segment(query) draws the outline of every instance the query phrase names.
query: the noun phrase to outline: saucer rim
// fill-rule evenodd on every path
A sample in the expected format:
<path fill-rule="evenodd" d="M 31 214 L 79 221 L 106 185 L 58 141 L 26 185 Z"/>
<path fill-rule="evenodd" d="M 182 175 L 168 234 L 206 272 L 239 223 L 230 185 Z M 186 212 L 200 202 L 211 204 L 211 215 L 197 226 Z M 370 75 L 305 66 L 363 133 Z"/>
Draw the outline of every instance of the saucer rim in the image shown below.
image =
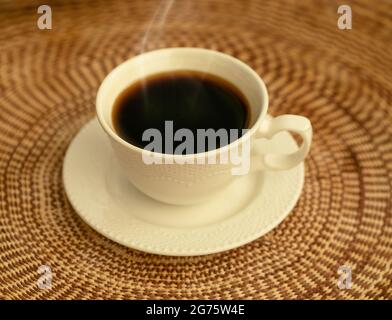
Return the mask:
<path fill-rule="evenodd" d="M 71 205 L 79 217 L 89 226 L 97 232 L 107 238 L 128 248 L 135 249 L 139 251 L 158 255 L 183 257 L 188 256 L 200 256 L 224 252 L 233 249 L 240 247 L 253 241 L 267 234 L 273 229 L 280 225 L 285 218 L 291 213 L 299 199 L 304 185 L 305 175 L 305 166 L 303 161 L 294 169 L 298 170 L 298 174 L 299 180 L 296 182 L 298 186 L 290 199 L 286 203 L 286 207 L 279 216 L 279 219 L 273 220 L 266 226 L 260 228 L 260 231 L 253 233 L 247 237 L 231 242 L 201 249 L 191 250 L 188 249 L 183 251 L 164 247 L 157 248 L 143 244 L 139 245 L 137 241 L 126 239 L 112 232 L 106 228 L 96 223 L 91 219 L 91 215 L 83 214 L 84 210 L 79 207 L 72 193 L 68 188 L 71 184 L 66 182 L 68 181 L 67 172 L 70 159 L 70 153 L 69 151 L 87 126 L 98 120 L 96 118 L 92 118 L 84 124 L 73 138 L 66 151 L 63 162 L 62 173 L 63 184 L 66 195 Z M 263 174 L 271 174 L 271 172 L 267 172 Z M 224 220 L 231 219 L 229 217 Z M 144 223 L 148 224 L 145 220 Z"/>

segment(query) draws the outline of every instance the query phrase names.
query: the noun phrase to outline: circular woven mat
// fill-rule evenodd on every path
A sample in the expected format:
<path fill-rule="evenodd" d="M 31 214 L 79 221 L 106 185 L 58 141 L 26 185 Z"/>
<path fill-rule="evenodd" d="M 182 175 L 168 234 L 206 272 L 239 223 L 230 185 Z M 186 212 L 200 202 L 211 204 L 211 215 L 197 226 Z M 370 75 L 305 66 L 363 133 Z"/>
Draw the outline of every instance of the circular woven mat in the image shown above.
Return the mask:
<path fill-rule="evenodd" d="M 38 2 L 23 6 L 16 1 L 1 1 L 0 10 L 0 298 L 126 298 L 133 299 L 168 298 L 261 299 L 335 298 L 344 299 L 392 298 L 392 46 L 392 4 L 385 2 L 356 1 L 351 4 L 353 13 L 353 30 L 337 29 L 337 1 L 179 1 L 162 3 L 155 1 L 52 1 L 53 30 L 39 30 L 36 23 Z M 305 115 L 311 119 L 314 129 L 314 141 L 310 155 L 306 161 L 306 179 L 302 196 L 290 216 L 271 233 L 247 245 L 224 253 L 198 257 L 164 257 L 131 250 L 108 240 L 83 223 L 68 202 L 63 189 L 61 173 L 65 150 L 82 125 L 94 116 L 94 100 L 99 83 L 113 67 L 141 51 L 170 46 L 192 46 L 216 49 L 240 58 L 254 68 L 265 80 L 271 96 L 270 112 L 275 115 L 290 113 Z M 52 289 L 40 289 L 37 285 L 40 265 L 48 265 L 53 272 Z M 343 265 L 352 269 L 352 288 L 344 290 L 338 288 L 339 270 Z"/>

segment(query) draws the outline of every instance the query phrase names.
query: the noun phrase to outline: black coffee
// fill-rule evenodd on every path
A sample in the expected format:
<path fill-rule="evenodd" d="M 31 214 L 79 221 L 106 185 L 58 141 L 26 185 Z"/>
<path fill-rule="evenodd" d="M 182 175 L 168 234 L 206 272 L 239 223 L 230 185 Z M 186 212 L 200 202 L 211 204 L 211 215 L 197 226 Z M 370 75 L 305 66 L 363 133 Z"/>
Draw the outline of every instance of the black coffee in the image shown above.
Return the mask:
<path fill-rule="evenodd" d="M 143 79 L 124 90 L 115 101 L 112 116 L 114 128 L 121 138 L 134 145 L 143 148 L 151 142 L 142 140 L 143 132 L 147 129 L 156 127 L 162 134 L 162 142 L 165 138 L 165 121 L 172 121 L 174 134 L 178 129 L 186 128 L 191 130 L 194 136 L 194 153 L 203 152 L 213 149 L 208 144 L 207 139 L 203 148 L 197 143 L 197 129 L 210 129 L 218 130 L 222 128 L 226 130 L 237 129 L 240 137 L 243 129 L 248 127 L 249 115 L 247 101 L 239 90 L 226 81 L 213 75 L 191 71 L 176 71 L 174 72 L 157 74 Z M 165 149 L 165 143 L 162 143 L 162 153 L 172 153 L 182 141 L 172 141 L 174 147 L 169 150 Z M 235 140 L 228 135 L 229 141 L 216 140 L 216 149 Z"/>

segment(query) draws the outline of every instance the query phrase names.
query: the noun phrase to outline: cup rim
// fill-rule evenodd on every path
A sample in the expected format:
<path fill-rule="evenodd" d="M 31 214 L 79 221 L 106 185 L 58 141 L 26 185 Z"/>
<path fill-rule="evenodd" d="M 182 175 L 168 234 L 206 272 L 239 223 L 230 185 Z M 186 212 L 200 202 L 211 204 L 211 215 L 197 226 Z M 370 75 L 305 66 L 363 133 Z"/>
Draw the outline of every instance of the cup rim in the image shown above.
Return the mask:
<path fill-rule="evenodd" d="M 239 59 L 227 54 L 215 50 L 195 47 L 171 47 L 145 52 L 132 57 L 126 60 L 114 68 L 109 73 L 104 79 L 98 89 L 96 99 L 96 115 L 101 126 L 107 134 L 117 142 L 130 149 L 139 153 L 146 152 L 150 155 L 152 155 L 168 159 L 177 159 L 186 160 L 191 158 L 194 159 L 202 158 L 226 152 L 233 148 L 237 147 L 252 136 L 259 128 L 262 120 L 267 113 L 269 99 L 267 89 L 265 84 L 261 77 L 249 66 Z M 114 81 L 118 73 L 129 64 L 135 60 L 150 55 L 154 55 L 171 51 L 196 52 L 205 53 L 229 60 L 238 66 L 246 70 L 258 84 L 262 98 L 262 104 L 260 112 L 251 128 L 248 129 L 246 133 L 234 141 L 222 147 L 205 152 L 188 154 L 169 154 L 153 151 L 149 151 L 132 144 L 121 138 L 107 122 L 104 117 L 103 112 L 105 106 L 102 106 L 101 102 L 104 91 L 110 82 Z M 225 79 L 229 81 L 231 79 Z"/>

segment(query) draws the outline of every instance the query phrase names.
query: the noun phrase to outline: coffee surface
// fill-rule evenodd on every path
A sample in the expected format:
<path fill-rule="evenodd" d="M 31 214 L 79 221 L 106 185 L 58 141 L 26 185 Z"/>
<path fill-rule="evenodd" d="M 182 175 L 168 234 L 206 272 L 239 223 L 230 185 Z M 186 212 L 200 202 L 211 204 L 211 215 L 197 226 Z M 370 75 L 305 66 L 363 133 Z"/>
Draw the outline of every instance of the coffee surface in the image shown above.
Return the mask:
<path fill-rule="evenodd" d="M 218 130 L 222 128 L 226 130 L 237 129 L 241 137 L 242 129 L 247 128 L 249 120 L 249 109 L 245 98 L 240 91 L 227 81 L 209 74 L 191 71 L 177 71 L 153 75 L 138 81 L 123 91 L 117 98 L 113 106 L 112 120 L 115 130 L 122 139 L 138 147 L 143 148 L 151 142 L 142 140 L 143 132 L 151 128 L 158 129 L 162 135 L 162 141 L 165 141 L 165 121 L 172 121 L 174 134 L 178 129 L 186 128 L 192 131 L 194 138 L 194 153 L 209 151 L 214 148 L 208 145 L 207 139 L 203 148 L 197 142 L 197 129 L 211 129 Z M 183 141 L 172 141 L 173 148 L 165 148 L 165 142 L 162 146 L 162 153 L 171 153 Z M 235 140 L 228 135 L 228 142 L 216 140 L 216 148 L 220 147 Z M 185 151 L 181 153 L 190 153 Z"/>

